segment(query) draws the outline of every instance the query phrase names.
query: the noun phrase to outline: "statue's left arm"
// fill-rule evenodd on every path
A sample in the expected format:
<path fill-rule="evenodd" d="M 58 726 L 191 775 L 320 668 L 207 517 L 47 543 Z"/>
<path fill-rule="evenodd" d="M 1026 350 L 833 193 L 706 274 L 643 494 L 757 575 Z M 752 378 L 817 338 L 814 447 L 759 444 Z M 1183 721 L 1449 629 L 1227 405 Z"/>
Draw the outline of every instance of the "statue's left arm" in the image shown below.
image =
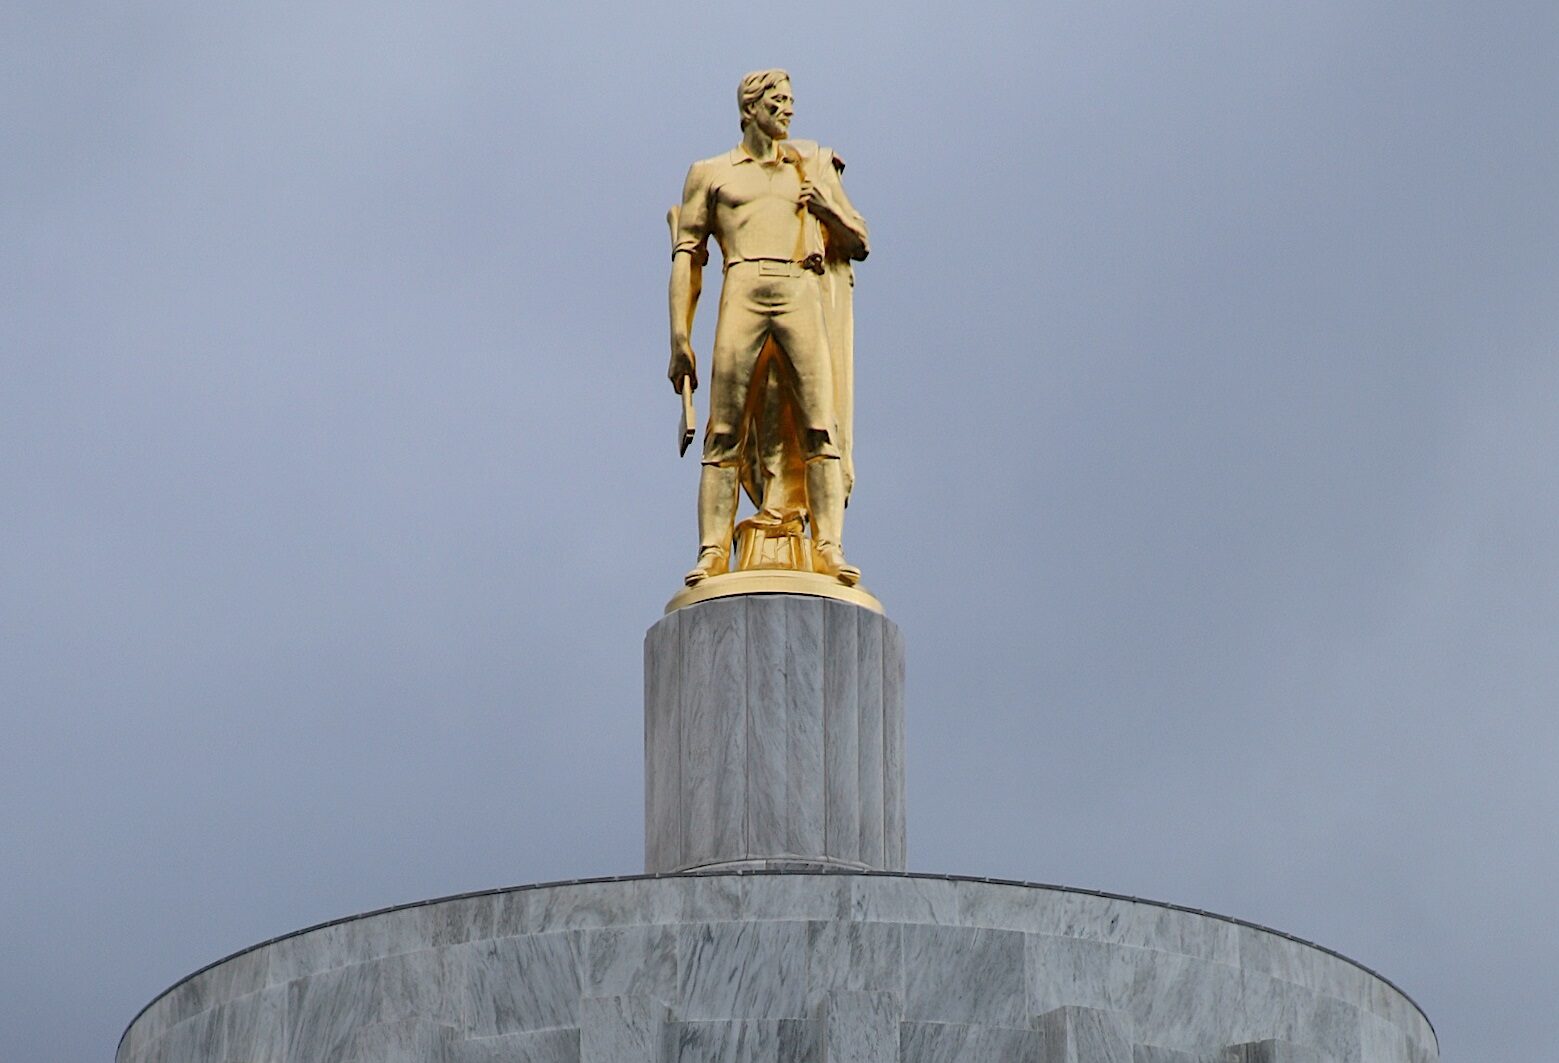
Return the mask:
<path fill-rule="evenodd" d="M 868 235 L 865 220 L 851 203 L 844 189 L 841 176 L 843 162 L 830 152 L 825 152 L 826 164 L 818 167 L 821 172 L 803 184 L 802 201 L 810 212 L 819 218 L 828 231 L 830 252 L 851 260 L 864 260 L 869 252 Z"/>

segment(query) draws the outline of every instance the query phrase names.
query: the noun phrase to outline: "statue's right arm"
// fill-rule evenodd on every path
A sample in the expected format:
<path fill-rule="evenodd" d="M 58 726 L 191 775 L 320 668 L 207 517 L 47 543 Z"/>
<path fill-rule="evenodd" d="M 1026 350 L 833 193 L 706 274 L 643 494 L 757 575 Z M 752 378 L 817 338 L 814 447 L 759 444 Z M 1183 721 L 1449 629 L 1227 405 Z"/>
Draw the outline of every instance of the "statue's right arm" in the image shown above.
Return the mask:
<path fill-rule="evenodd" d="M 691 332 L 698 299 L 702 271 L 692 252 L 678 250 L 673 256 L 669 292 L 670 335 L 671 357 L 668 374 L 674 390 L 680 392 L 682 377 L 691 377 L 693 389 L 697 388 L 696 360 L 691 345 Z"/>
<path fill-rule="evenodd" d="M 691 345 L 692 326 L 701 288 L 702 268 L 707 258 L 707 242 L 709 234 L 709 191 L 706 169 L 696 162 L 690 169 L 685 183 L 681 205 L 677 210 L 668 298 L 671 356 L 668 375 L 674 390 L 680 392 L 683 377 L 689 378 L 695 390 L 697 386 L 696 360 Z"/>

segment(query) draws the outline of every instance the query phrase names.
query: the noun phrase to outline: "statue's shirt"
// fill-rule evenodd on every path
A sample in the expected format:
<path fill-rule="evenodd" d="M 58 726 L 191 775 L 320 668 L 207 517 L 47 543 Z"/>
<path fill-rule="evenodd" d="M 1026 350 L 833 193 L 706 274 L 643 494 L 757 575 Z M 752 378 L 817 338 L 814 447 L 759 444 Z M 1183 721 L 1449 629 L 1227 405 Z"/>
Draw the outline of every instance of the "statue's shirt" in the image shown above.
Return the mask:
<path fill-rule="evenodd" d="M 737 262 L 756 259 L 798 261 L 822 249 L 821 231 L 816 219 L 799 205 L 802 175 L 796 152 L 782 144 L 779 159 L 760 163 L 739 147 L 721 155 L 692 164 L 685 185 L 675 252 L 696 252 L 705 246 L 708 236 L 714 235 L 726 267 Z"/>

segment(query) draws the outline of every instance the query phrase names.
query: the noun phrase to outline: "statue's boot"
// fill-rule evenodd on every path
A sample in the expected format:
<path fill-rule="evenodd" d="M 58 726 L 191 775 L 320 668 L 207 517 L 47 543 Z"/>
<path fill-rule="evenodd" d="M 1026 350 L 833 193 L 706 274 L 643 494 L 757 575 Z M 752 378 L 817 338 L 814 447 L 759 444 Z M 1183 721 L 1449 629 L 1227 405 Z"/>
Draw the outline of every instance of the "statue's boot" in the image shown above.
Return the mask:
<path fill-rule="evenodd" d="M 703 465 L 701 474 L 698 511 L 700 547 L 697 563 L 684 577 L 685 585 L 692 586 L 713 575 L 727 571 L 730 545 L 738 499 L 738 476 L 735 466 Z"/>
<path fill-rule="evenodd" d="M 727 566 L 727 553 L 716 547 L 701 548 L 695 566 L 685 574 L 684 581 L 687 586 L 693 586 L 710 576 L 725 573 Z"/>
<path fill-rule="evenodd" d="M 845 494 L 841 462 L 835 457 L 813 459 L 806 467 L 807 488 L 813 535 L 814 568 L 827 575 L 833 576 L 846 585 L 855 586 L 861 578 L 860 569 L 846 562 L 841 544 L 843 515 L 845 506 Z"/>
<path fill-rule="evenodd" d="M 818 539 L 813 543 L 814 567 L 819 571 L 831 575 L 847 586 L 855 586 L 861 580 L 861 570 L 857 567 L 847 563 L 842 549 L 838 544 L 831 541 Z"/>

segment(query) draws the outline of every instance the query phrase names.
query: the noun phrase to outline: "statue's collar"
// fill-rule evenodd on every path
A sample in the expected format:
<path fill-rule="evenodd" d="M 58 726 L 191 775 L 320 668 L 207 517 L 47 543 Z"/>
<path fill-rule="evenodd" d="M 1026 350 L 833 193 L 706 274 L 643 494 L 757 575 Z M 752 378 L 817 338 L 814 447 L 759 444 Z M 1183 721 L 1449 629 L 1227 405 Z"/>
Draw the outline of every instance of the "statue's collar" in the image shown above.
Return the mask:
<path fill-rule="evenodd" d="M 729 160 L 732 165 L 739 165 L 745 163 L 766 162 L 777 162 L 789 164 L 793 164 L 795 156 L 781 148 L 775 159 L 765 160 L 760 160 L 749 154 L 743 145 L 737 145 L 728 155 Z"/>
<path fill-rule="evenodd" d="M 816 154 L 817 146 L 815 141 L 787 139 L 777 143 L 779 148 L 778 161 L 793 164 L 798 156 L 805 160 Z M 728 161 L 733 165 L 761 161 L 748 154 L 743 144 L 739 144 L 728 153 Z"/>

